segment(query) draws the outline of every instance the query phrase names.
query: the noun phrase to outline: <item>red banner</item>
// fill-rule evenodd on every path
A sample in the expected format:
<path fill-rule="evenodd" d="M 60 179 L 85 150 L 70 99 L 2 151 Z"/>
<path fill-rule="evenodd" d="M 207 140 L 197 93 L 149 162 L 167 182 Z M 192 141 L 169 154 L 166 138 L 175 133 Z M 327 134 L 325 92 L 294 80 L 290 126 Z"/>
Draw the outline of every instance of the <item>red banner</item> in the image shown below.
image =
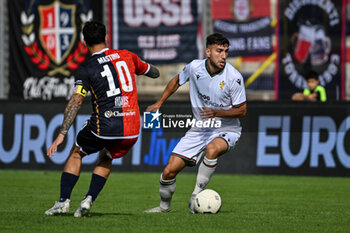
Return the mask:
<path fill-rule="evenodd" d="M 221 19 L 228 20 L 235 19 L 249 15 L 249 18 L 253 18 L 270 17 L 270 0 L 212 0 L 212 17 L 215 21 L 215 19 Z"/>
<path fill-rule="evenodd" d="M 270 0 L 212 0 L 212 14 L 214 31 L 221 33 L 229 39 L 230 42 L 229 57 L 242 56 L 247 56 L 270 55 L 272 52 L 272 42 L 271 38 L 273 31 L 271 26 L 270 5 Z"/>

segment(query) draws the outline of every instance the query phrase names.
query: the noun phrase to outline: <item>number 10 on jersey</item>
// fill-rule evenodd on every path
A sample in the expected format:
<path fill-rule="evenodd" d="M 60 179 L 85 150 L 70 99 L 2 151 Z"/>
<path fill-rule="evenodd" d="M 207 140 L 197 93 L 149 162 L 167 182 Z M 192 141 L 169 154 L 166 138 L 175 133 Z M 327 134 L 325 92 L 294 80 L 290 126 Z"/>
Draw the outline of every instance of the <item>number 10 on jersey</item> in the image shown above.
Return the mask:
<path fill-rule="evenodd" d="M 120 61 L 115 64 L 115 65 L 122 90 L 126 92 L 130 92 L 133 91 L 133 87 L 131 75 L 127 65 L 125 61 Z M 120 88 L 116 87 L 114 78 L 110 69 L 108 65 L 103 65 L 104 70 L 105 71 L 101 72 L 102 77 L 106 77 L 108 82 L 109 88 L 109 89 L 106 93 L 108 98 L 114 96 L 122 94 L 121 93 Z M 126 80 L 127 77 L 127 82 Z"/>

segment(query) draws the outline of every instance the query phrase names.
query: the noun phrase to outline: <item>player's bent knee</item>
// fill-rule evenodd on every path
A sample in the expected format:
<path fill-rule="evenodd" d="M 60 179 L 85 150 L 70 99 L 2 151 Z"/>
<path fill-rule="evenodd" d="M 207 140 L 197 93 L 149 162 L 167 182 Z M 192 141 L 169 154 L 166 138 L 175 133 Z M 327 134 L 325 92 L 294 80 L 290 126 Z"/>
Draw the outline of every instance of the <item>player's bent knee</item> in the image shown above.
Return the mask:
<path fill-rule="evenodd" d="M 70 155 L 72 157 L 81 159 L 86 156 L 86 152 L 85 154 L 84 152 L 80 150 L 80 148 L 74 145 L 71 150 Z"/>
<path fill-rule="evenodd" d="M 209 159 L 215 159 L 219 156 L 221 152 L 221 148 L 215 145 L 213 145 L 209 144 L 206 149 L 206 154 L 205 156 Z"/>
<path fill-rule="evenodd" d="M 165 180 L 175 179 L 174 178 L 176 177 L 177 173 L 176 171 L 172 171 L 169 167 L 166 167 L 163 172 L 162 178 Z"/>

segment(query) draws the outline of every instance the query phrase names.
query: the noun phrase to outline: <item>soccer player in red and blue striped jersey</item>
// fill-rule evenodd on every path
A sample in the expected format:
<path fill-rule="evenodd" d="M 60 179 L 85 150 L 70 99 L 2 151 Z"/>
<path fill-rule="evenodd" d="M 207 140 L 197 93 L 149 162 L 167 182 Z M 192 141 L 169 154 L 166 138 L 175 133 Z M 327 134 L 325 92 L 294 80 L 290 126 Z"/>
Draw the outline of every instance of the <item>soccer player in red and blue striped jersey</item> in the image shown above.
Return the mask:
<path fill-rule="evenodd" d="M 74 215 L 76 217 L 86 216 L 98 194 L 102 189 L 109 175 L 112 164 L 112 159 L 124 156 L 136 142 L 139 134 L 140 126 L 140 117 L 135 79 L 135 75 L 145 75 L 152 78 L 159 78 L 159 72 L 157 68 L 143 61 L 135 54 L 127 50 L 115 50 L 107 48 L 106 43 L 107 39 L 105 26 L 97 21 L 86 22 L 83 31 L 84 41 L 92 55 L 88 60 L 79 67 L 75 79 L 75 87 L 74 92 L 64 112 L 64 119 L 59 134 L 47 151 L 47 156 L 52 157 L 57 150 L 58 146 L 62 143 L 80 108 L 87 93 L 91 92 L 91 102 L 93 111 L 90 118 L 83 127 L 77 136 L 76 141 L 66 162 L 61 178 L 61 187 L 60 200 L 50 209 L 46 211 L 44 215 L 57 215 L 69 212 L 70 196 L 80 174 L 82 158 L 87 155 L 101 151 L 98 163 L 93 172 L 89 190 Z"/>

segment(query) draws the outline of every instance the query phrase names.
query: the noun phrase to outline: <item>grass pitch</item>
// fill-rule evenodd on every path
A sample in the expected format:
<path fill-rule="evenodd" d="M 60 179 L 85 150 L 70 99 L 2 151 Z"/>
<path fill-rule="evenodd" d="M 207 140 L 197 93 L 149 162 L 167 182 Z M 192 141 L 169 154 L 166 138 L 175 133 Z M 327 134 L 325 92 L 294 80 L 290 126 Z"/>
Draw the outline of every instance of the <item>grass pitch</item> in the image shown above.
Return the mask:
<path fill-rule="evenodd" d="M 88 218 L 74 218 L 73 214 L 88 189 L 91 173 L 82 173 L 80 178 L 72 194 L 70 215 L 44 217 L 44 211 L 52 207 L 55 201 L 59 198 L 60 172 L 42 171 L 0 170 L 0 232 L 134 232 L 177 232 L 298 232 L 350 232 L 350 183 L 348 178 L 302 177 L 280 176 L 225 175 L 219 174 L 214 175 L 208 187 L 217 191 L 222 197 L 223 205 L 219 215 L 193 215 L 189 213 L 187 204 L 195 182 L 195 174 L 182 173 L 177 176 L 177 189 L 173 198 L 172 209 L 171 213 L 144 214 L 143 210 L 157 206 L 159 202 L 158 186 L 159 182 L 159 173 L 112 173 L 100 195 L 96 200 Z"/>

